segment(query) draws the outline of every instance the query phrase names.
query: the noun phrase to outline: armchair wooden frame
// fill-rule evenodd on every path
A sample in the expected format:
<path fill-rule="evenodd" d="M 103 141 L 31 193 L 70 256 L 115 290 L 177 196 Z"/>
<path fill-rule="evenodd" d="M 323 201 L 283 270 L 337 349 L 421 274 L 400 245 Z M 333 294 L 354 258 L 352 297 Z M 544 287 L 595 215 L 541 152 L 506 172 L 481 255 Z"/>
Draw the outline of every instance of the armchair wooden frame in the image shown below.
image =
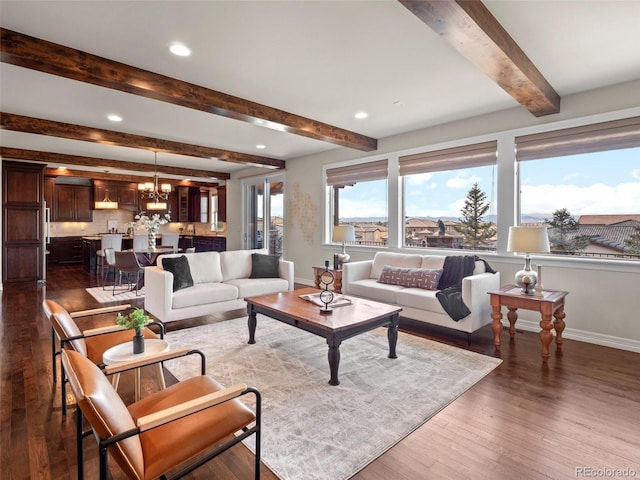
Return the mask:
<path fill-rule="evenodd" d="M 121 442 L 146 434 L 154 429 L 172 424 L 193 415 L 208 411 L 204 421 L 230 417 L 235 418 L 232 430 L 242 432 L 230 437 L 229 432 L 222 431 L 218 435 L 207 428 L 213 441 L 209 446 L 210 450 L 205 449 L 198 452 L 190 451 L 176 457 L 176 463 L 159 475 L 155 472 L 148 472 L 145 464 L 143 473 L 132 475 L 133 467 L 124 472 L 130 477 L 138 479 L 157 478 L 166 479 L 169 471 L 173 473 L 171 478 L 181 478 L 255 433 L 255 480 L 260 479 L 261 425 L 261 396 L 258 390 L 245 384 L 240 384 L 225 388 L 210 388 L 216 381 L 210 380 L 208 389 L 195 390 L 189 380 L 174 385 L 167 390 L 158 392 L 128 407 L 133 427 L 116 433 L 110 428 L 105 429 L 109 414 L 100 411 L 100 401 L 91 400 L 92 392 L 100 397 L 110 393 L 96 390 L 113 388 L 108 382 L 94 387 L 94 379 L 89 380 L 90 385 L 86 389 L 82 379 L 87 377 L 86 370 L 78 375 L 71 363 L 75 362 L 81 369 L 98 368 L 77 352 L 65 350 L 62 354 L 62 362 L 71 377 L 71 386 L 79 406 L 76 412 L 77 445 L 78 453 L 78 479 L 84 479 L 83 452 L 83 438 L 93 431 L 99 450 L 99 479 L 104 480 L 108 479 L 108 450 Z M 203 354 L 197 350 L 182 349 L 158 354 L 143 361 L 145 365 L 195 353 L 201 356 L 201 376 L 208 378 L 204 374 L 205 363 Z M 255 396 L 255 413 L 249 417 L 246 407 L 228 403 L 250 392 Z M 141 360 L 109 366 L 105 370 L 109 375 L 140 367 Z M 179 425 L 180 430 L 197 428 L 201 430 L 207 426 L 198 421 L 186 421 Z M 83 432 L 83 418 L 89 419 L 92 430 Z M 227 403 L 232 410 L 209 410 Z M 115 450 L 117 455 L 126 457 L 125 448 Z M 167 397 L 182 398 L 180 402 L 167 402 Z M 181 447 L 171 444 L 172 451 Z M 145 451 L 142 447 L 142 455 L 144 464 Z M 182 397 L 178 393 L 183 385 Z M 154 409 L 156 403 L 163 405 Z"/>

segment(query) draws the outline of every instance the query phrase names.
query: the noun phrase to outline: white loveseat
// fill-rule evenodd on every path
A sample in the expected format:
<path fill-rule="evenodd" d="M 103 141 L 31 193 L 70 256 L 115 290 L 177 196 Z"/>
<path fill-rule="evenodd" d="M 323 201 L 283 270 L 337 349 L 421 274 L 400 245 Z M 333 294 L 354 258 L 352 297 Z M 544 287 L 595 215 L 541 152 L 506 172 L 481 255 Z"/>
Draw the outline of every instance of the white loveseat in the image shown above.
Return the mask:
<path fill-rule="evenodd" d="M 430 290 L 379 283 L 378 280 L 385 265 L 415 269 L 442 269 L 445 261 L 445 256 L 406 254 L 387 252 L 377 252 L 373 260 L 348 263 L 343 265 L 342 290 L 344 294 L 366 298 L 403 307 L 401 316 L 436 325 L 446 327 L 465 332 L 469 334 L 491 322 L 491 310 L 488 292 L 498 290 L 500 285 L 500 273 L 485 273 L 485 263 L 476 260 L 473 274 L 462 279 L 462 300 L 472 313 L 458 321 L 454 321 L 445 311 L 436 296 L 437 290 Z"/>
<path fill-rule="evenodd" d="M 267 249 L 217 252 L 205 252 L 162 255 L 158 257 L 157 266 L 145 267 L 145 296 L 144 304 L 147 311 L 163 322 L 167 322 L 247 307 L 244 298 L 254 296 L 293 290 L 294 282 L 294 262 L 279 259 L 278 278 L 250 278 L 252 271 L 252 253 L 267 254 Z M 163 260 L 167 258 L 175 258 L 183 255 L 187 258 L 194 285 L 173 292 L 173 274 L 163 269 Z"/>

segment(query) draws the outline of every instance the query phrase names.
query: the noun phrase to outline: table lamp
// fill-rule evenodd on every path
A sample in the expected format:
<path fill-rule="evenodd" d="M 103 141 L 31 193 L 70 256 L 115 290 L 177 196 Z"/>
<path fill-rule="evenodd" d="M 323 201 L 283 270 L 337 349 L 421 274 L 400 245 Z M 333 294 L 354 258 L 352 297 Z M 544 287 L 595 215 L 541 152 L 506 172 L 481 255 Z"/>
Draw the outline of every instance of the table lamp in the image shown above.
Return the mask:
<path fill-rule="evenodd" d="M 533 295 L 535 286 L 537 282 L 537 273 L 531 269 L 531 260 L 530 253 L 546 253 L 550 252 L 550 248 L 547 231 L 547 227 L 535 227 L 513 226 L 509 228 L 509 233 L 507 251 L 514 252 L 525 253 L 525 264 L 524 268 L 516 273 L 515 278 L 515 283 L 521 287 L 521 293 L 524 295 Z"/>
<path fill-rule="evenodd" d="M 355 229 L 353 225 L 338 225 L 333 227 L 332 242 L 342 242 L 342 252 L 338 255 L 339 265 L 349 262 L 350 256 L 346 252 L 345 246 L 345 242 L 355 242 Z"/>

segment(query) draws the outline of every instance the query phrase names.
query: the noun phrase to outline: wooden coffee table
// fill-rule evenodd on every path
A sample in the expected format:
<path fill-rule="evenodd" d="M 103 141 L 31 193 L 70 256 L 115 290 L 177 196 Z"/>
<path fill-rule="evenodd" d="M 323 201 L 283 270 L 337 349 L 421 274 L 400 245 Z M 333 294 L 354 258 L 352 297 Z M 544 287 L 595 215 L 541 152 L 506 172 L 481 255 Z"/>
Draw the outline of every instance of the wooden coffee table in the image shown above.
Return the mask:
<path fill-rule="evenodd" d="M 397 358 L 396 350 L 399 313 L 402 308 L 369 300 L 350 297 L 353 304 L 335 308 L 331 314 L 320 314 L 320 307 L 309 301 L 299 298 L 300 295 L 320 292 L 313 288 L 304 288 L 275 294 L 246 298 L 248 309 L 249 344 L 254 344 L 257 321 L 256 315 L 260 313 L 274 319 L 322 337 L 326 339 L 328 346 L 328 359 L 330 371 L 329 385 L 339 385 L 338 374 L 340 355 L 339 347 L 342 341 L 367 331 L 383 326 L 388 326 L 387 335 L 389 346 L 388 358 Z"/>

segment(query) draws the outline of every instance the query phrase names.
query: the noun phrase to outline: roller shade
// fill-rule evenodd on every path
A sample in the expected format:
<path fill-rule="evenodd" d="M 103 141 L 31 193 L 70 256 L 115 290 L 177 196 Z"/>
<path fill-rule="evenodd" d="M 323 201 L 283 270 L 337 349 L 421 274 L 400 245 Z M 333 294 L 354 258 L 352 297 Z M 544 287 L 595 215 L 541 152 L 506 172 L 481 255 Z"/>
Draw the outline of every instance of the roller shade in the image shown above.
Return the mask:
<path fill-rule="evenodd" d="M 611 150 L 640 147 L 640 116 L 624 119 L 535 134 L 516 137 L 516 160 L 522 161 Z"/>
<path fill-rule="evenodd" d="M 388 173 L 388 159 L 378 161 L 327 169 L 327 185 L 332 186 L 337 186 L 352 185 L 358 182 L 379 180 L 383 179 L 387 179 Z"/>
<path fill-rule="evenodd" d="M 404 156 L 399 157 L 399 172 L 401 176 L 416 174 L 476 167 L 496 164 L 497 158 L 497 141 L 490 141 L 477 144 L 468 145 Z"/>

